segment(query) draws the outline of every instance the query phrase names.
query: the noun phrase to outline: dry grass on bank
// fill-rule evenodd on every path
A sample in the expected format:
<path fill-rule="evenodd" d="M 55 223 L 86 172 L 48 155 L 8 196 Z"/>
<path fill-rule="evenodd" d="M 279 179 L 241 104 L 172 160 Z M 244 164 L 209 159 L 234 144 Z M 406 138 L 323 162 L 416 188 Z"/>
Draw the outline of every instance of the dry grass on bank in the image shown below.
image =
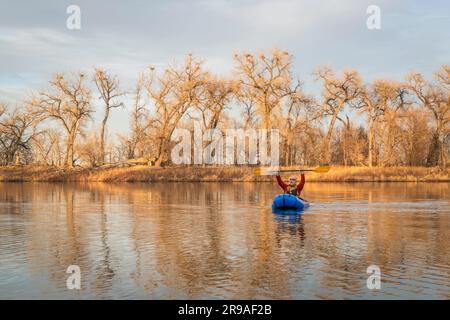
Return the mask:
<path fill-rule="evenodd" d="M 46 166 L 32 166 L 20 166 L 0 167 L 0 181 L 90 181 L 113 182 L 141 182 L 166 181 L 273 181 L 275 177 L 267 176 L 257 176 L 253 175 L 254 167 L 191 167 L 181 166 L 162 168 L 157 168 L 145 166 L 118 167 L 78 168 L 67 170 Z M 450 169 L 441 170 L 437 168 L 415 167 L 391 167 L 383 168 L 353 167 L 332 167 L 328 173 L 308 173 L 307 180 L 318 182 L 450 182 Z"/>

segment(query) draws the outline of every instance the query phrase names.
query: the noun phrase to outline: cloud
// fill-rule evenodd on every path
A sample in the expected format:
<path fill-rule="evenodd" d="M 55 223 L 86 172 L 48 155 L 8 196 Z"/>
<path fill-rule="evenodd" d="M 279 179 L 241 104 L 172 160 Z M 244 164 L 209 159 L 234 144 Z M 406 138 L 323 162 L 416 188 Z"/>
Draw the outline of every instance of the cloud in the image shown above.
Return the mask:
<path fill-rule="evenodd" d="M 447 43 L 450 6 L 447 1 L 439 0 L 432 4 L 422 1 L 397 1 L 377 0 L 376 4 L 380 6 L 382 15 L 382 30 L 369 32 L 366 27 L 366 7 L 374 2 L 367 0 L 314 1 L 310 0 L 222 0 L 160 1 L 77 1 L 82 13 L 82 30 L 70 31 L 65 26 L 67 16 L 66 9 L 73 1 L 45 1 L 33 2 L 18 0 L 0 2 L 0 100 L 20 100 L 29 90 L 43 88 L 54 72 L 65 72 L 73 70 L 90 70 L 95 66 L 103 66 L 119 76 L 125 90 L 132 87 L 139 71 L 150 65 L 163 65 L 175 59 L 181 60 L 186 53 L 190 52 L 205 59 L 207 68 L 217 73 L 230 73 L 233 66 L 232 53 L 244 50 L 250 51 L 280 47 L 289 51 L 295 56 L 294 73 L 299 74 L 311 89 L 315 85 L 310 76 L 311 71 L 319 64 L 330 64 L 336 68 L 356 67 L 368 81 L 381 75 L 398 78 L 411 68 L 429 74 L 441 64 L 450 60 L 450 49 Z M 116 128 L 126 128 L 128 123 L 125 112 L 117 119 Z"/>

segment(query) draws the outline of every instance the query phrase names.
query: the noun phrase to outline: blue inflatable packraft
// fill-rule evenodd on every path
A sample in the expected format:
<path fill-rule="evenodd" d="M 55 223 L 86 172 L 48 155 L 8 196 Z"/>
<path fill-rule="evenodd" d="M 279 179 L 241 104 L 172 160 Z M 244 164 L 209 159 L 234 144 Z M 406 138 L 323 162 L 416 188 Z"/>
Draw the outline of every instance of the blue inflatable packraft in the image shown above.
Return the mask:
<path fill-rule="evenodd" d="M 297 197 L 293 195 L 287 194 L 280 194 L 275 197 L 272 204 L 272 210 L 276 213 L 294 212 L 298 212 L 301 211 L 309 206 L 308 202 Z"/>

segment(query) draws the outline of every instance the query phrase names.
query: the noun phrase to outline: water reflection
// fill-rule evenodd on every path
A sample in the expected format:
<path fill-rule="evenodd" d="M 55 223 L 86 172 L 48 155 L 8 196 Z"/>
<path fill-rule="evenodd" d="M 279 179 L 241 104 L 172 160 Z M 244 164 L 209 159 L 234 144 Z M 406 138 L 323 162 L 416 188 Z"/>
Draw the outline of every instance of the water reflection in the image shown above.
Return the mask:
<path fill-rule="evenodd" d="M 301 215 L 283 216 L 272 214 L 270 205 L 274 195 L 280 192 L 276 186 L 268 183 L 243 183 L 89 184 L 9 184 L 0 184 L 0 298 L 7 298 L 248 298 L 438 298 L 450 298 L 449 265 L 450 188 L 448 184 L 307 184 L 304 195 L 313 205 Z M 80 265 L 82 273 L 82 291 L 66 290 L 66 268 L 72 264 Z M 382 291 L 371 291 L 366 288 L 366 269 L 371 264 L 379 265 L 382 271 Z"/>
<path fill-rule="evenodd" d="M 287 233 L 291 236 L 298 236 L 301 244 L 303 246 L 305 239 L 305 234 L 303 216 L 304 212 L 300 212 L 299 214 L 292 214 L 286 215 L 274 214 L 274 218 L 277 223 L 277 234 Z"/>

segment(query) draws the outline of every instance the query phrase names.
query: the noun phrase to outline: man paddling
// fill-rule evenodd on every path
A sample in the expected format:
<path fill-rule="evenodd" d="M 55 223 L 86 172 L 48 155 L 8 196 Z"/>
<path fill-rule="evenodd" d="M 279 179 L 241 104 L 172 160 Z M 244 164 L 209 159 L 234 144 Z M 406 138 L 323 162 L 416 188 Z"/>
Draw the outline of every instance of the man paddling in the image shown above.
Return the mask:
<path fill-rule="evenodd" d="M 290 194 L 296 196 L 301 199 L 300 195 L 305 183 L 305 181 L 304 170 L 300 171 L 301 175 L 301 180 L 299 184 L 297 184 L 297 179 L 294 175 L 289 178 L 289 184 L 286 184 L 281 178 L 279 174 L 275 176 L 279 185 L 283 190 L 286 194 Z"/>

